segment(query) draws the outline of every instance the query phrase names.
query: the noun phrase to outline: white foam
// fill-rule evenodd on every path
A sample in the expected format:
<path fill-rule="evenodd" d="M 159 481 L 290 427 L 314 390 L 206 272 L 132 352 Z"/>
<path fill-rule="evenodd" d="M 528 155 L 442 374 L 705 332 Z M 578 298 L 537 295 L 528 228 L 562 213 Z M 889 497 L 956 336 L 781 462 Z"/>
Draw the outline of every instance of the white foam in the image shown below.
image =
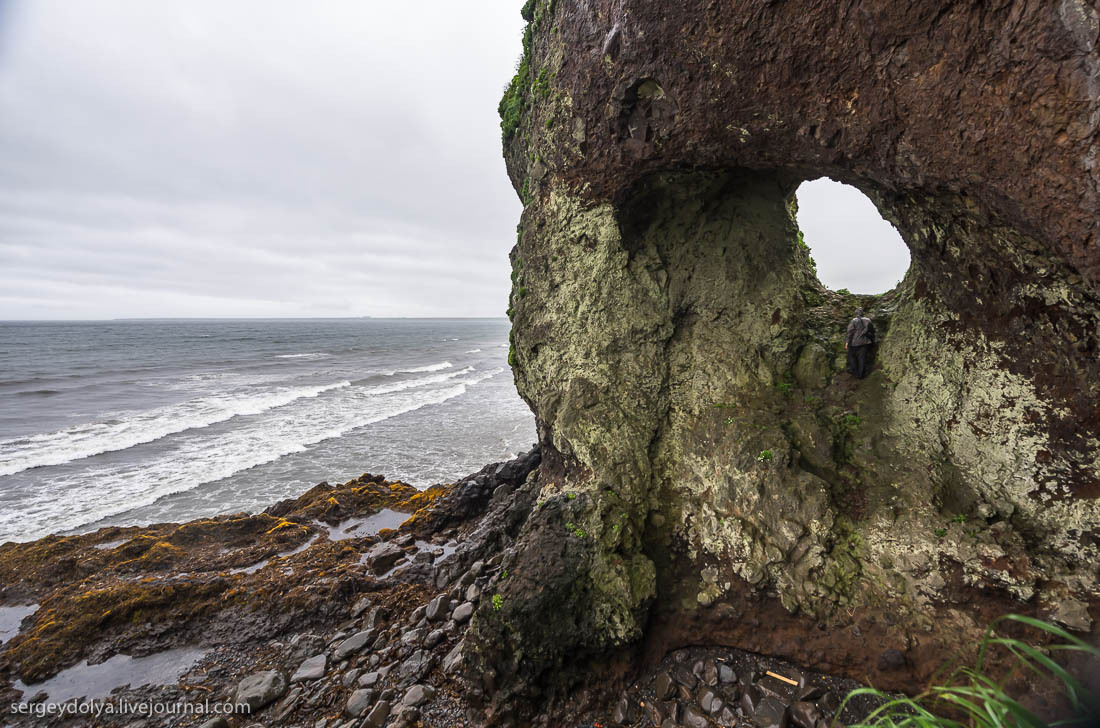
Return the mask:
<path fill-rule="evenodd" d="M 444 361 L 436 364 L 427 365 L 418 367 L 403 369 L 386 370 L 378 373 L 384 376 L 393 376 L 397 374 L 414 373 L 421 373 L 438 371 L 453 367 L 452 363 L 448 361 Z"/>
<path fill-rule="evenodd" d="M 332 356 L 326 353 L 318 352 L 313 353 L 304 353 L 290 354 L 276 355 L 276 358 L 285 359 L 308 359 L 312 360 L 317 359 L 328 358 Z"/>
<path fill-rule="evenodd" d="M 314 398 L 325 392 L 351 386 L 349 380 L 330 384 L 270 389 L 260 393 L 209 396 L 146 411 L 120 413 L 116 418 L 105 422 L 84 423 L 56 432 L 0 441 L 0 476 L 15 474 L 32 468 L 59 465 L 109 452 L 123 450 L 190 430 L 204 428 L 240 416 L 255 415 L 290 404 L 304 398 Z"/>
<path fill-rule="evenodd" d="M 472 367 L 467 367 L 463 369 L 439 375 L 408 380 L 386 385 L 381 385 L 364 390 L 364 393 L 373 395 L 386 394 L 443 382 L 475 371 Z"/>
<path fill-rule="evenodd" d="M 355 429 L 462 396 L 467 388 L 504 370 L 500 369 L 443 387 L 424 387 L 381 393 L 358 387 L 345 388 L 325 398 L 301 400 L 293 407 L 273 409 L 243 422 L 237 428 L 215 435 L 202 430 L 183 432 L 164 442 L 154 458 L 123 464 L 84 469 L 76 473 L 64 473 L 39 481 L 33 494 L 9 502 L 0 515 L 0 540 L 30 540 L 55 532 L 68 530 L 134 509 L 148 506 L 162 497 L 194 488 L 307 449 L 314 444 L 345 435 Z"/>
<path fill-rule="evenodd" d="M 478 353 L 482 352 L 482 349 L 479 348 L 466 351 L 467 354 Z"/>

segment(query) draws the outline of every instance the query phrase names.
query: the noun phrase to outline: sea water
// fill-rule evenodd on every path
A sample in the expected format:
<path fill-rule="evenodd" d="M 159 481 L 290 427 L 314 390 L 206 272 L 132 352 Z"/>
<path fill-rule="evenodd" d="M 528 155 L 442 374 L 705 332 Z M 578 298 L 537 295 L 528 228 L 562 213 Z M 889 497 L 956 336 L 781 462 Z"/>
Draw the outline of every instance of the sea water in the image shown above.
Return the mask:
<path fill-rule="evenodd" d="M 281 499 L 296 496 L 319 481 L 342 482 L 367 471 L 421 487 L 452 480 L 527 449 L 535 441 L 534 417 L 516 393 L 508 363 L 507 319 L 297 320 L 190 320 L 82 322 L 0 322 L 0 541 L 25 541 L 56 532 L 83 532 L 105 526 L 188 520 L 220 513 L 260 510 Z"/>

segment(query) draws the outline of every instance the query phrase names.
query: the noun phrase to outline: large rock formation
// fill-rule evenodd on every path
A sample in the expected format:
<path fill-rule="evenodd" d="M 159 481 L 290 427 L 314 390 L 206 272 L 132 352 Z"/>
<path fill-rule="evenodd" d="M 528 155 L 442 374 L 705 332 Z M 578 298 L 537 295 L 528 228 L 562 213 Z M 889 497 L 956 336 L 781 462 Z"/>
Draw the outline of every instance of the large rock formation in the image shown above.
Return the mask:
<path fill-rule="evenodd" d="M 540 498 L 506 567 L 503 609 L 483 607 L 475 623 L 473 672 L 493 685 L 539 686 L 557 665 L 619 646 L 644 643 L 652 654 L 704 639 L 779 654 L 807 665 L 874 679 L 880 687 L 913 687 L 994 616 L 1010 610 L 1043 615 L 1085 632 L 1100 618 L 1100 226 L 1098 14 L 1086 0 L 898 3 L 881 0 L 685 0 L 679 3 L 531 0 L 520 70 L 501 103 L 507 169 L 525 207 L 513 256 L 513 362 L 518 389 L 536 413 L 543 449 Z M 826 175 L 862 189 L 901 233 L 912 254 L 912 268 L 896 289 L 880 296 L 848 296 L 823 289 L 797 232 L 793 192 L 801 181 Z M 843 372 L 842 329 L 857 304 L 867 305 L 885 333 L 872 376 L 855 384 Z M 901 651 L 905 664 L 877 659 L 886 648 Z"/>

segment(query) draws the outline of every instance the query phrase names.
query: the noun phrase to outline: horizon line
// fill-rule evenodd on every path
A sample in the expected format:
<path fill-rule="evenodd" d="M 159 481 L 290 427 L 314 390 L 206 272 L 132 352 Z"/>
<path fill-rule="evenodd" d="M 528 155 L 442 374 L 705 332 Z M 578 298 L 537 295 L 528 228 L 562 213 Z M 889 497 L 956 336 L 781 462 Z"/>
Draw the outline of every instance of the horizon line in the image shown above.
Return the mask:
<path fill-rule="evenodd" d="M 247 316 L 233 317 L 121 317 L 98 319 L 66 319 L 62 318 L 52 319 L 0 319 L 0 323 L 101 323 L 145 321 L 266 321 L 299 320 L 375 320 L 379 321 L 392 320 L 484 320 L 507 319 L 504 315 L 500 316 L 386 316 L 382 317 L 368 316 L 327 317 L 317 316 L 251 317 Z"/>

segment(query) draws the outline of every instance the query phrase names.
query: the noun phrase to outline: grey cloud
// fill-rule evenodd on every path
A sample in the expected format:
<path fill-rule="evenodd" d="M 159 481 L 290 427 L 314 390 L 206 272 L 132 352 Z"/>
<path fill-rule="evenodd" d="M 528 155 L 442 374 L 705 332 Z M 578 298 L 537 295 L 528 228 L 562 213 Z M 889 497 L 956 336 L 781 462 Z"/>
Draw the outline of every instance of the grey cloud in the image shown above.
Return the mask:
<path fill-rule="evenodd" d="M 339 310 L 348 315 L 501 315 L 507 303 L 509 250 L 520 206 L 506 178 L 500 153 L 496 103 L 513 67 L 522 23 L 516 2 L 387 4 L 348 2 L 309 7 L 290 2 L 182 3 L 37 1 L 8 4 L 0 63 L 0 155 L 0 318 L 52 316 L 217 315 L 306 315 Z"/>
<path fill-rule="evenodd" d="M 27 0 L 0 4 L 0 277 L 0 318 L 155 316 L 503 315 L 509 284 L 508 253 L 521 207 L 504 173 L 496 107 L 520 49 L 520 0 L 494 0 L 472 4 L 427 0 L 415 3 L 191 0 L 185 3 L 155 3 L 144 0 Z M 862 229 L 850 218 L 860 201 L 809 184 L 801 193 L 801 222 L 827 285 L 882 291 L 897 279 L 898 256 L 872 246 L 885 235 L 881 228 Z"/>

